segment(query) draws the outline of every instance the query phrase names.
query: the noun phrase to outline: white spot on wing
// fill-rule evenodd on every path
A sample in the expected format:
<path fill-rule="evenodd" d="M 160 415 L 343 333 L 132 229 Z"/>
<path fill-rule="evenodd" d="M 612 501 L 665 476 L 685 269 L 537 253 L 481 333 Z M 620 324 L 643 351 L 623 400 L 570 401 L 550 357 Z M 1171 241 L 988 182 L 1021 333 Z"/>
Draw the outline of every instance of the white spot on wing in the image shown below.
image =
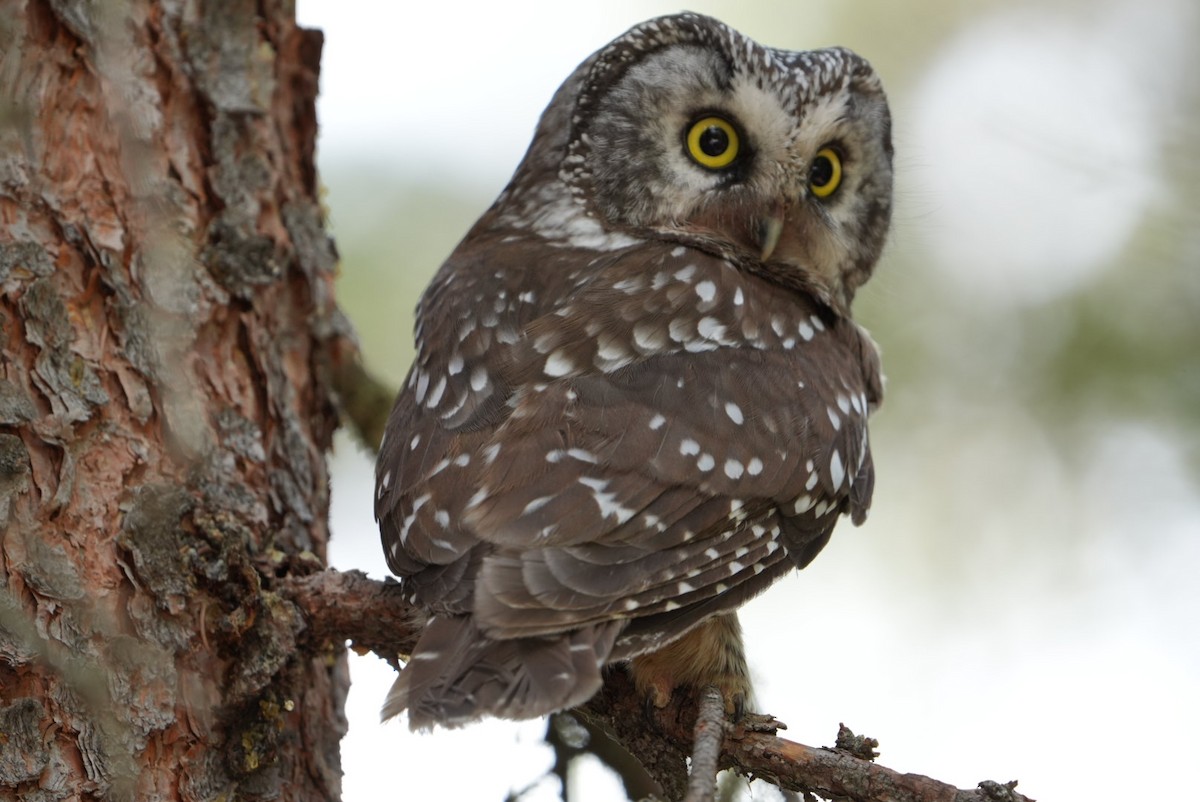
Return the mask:
<path fill-rule="evenodd" d="M 639 348 L 646 352 L 653 352 L 661 350 L 665 347 L 667 340 L 665 331 L 657 325 L 644 322 L 640 322 L 633 327 L 633 335 L 634 341 Z"/>
<path fill-rule="evenodd" d="M 489 495 L 490 490 L 486 487 L 480 487 L 471 497 L 468 501 L 466 507 L 468 509 L 472 509 L 480 505 Z"/>
<path fill-rule="evenodd" d="M 741 425 L 744 421 L 744 417 L 741 409 L 735 402 L 726 402 L 724 408 L 729 418 L 736 424 Z"/>
<path fill-rule="evenodd" d="M 446 387 L 447 381 L 445 376 L 441 376 L 430 392 L 426 404 L 427 407 L 431 409 L 435 408 L 441 400 Z"/>
<path fill-rule="evenodd" d="M 683 268 L 682 268 L 674 273 L 674 276 L 678 281 L 689 282 L 696 272 L 696 267 L 693 265 L 689 265 Z"/>
<path fill-rule="evenodd" d="M 544 371 L 548 376 L 555 377 L 565 376 L 575 370 L 575 366 L 563 349 L 558 349 L 548 356 L 545 363 Z"/>
<path fill-rule="evenodd" d="M 668 326 L 668 332 L 671 339 L 676 342 L 683 342 L 689 338 L 691 331 L 691 322 L 686 318 L 676 318 L 671 320 Z"/>
<path fill-rule="evenodd" d="M 726 339 L 727 327 L 719 322 L 719 320 L 710 316 L 705 316 L 698 321 L 697 328 L 698 334 L 707 339 L 724 342 Z"/>
<path fill-rule="evenodd" d="M 523 507 L 522 515 L 528 515 L 536 512 L 541 509 L 553 500 L 554 496 L 542 496 L 534 499 Z"/>
<path fill-rule="evenodd" d="M 830 479 L 834 490 L 836 491 L 840 488 L 845 476 L 845 471 L 839 450 L 834 450 L 831 455 L 830 460 Z"/>
<path fill-rule="evenodd" d="M 602 516 L 606 518 L 615 517 L 620 525 L 626 522 L 633 516 L 635 511 L 616 502 L 616 493 L 606 492 L 609 482 L 606 480 L 589 477 L 580 477 L 577 482 L 590 488 L 593 492 L 593 499 L 596 503 Z"/>
<path fill-rule="evenodd" d="M 694 455 L 699 454 L 700 450 L 699 443 L 693 439 L 689 438 L 686 438 L 681 441 L 679 449 L 681 455 Z"/>

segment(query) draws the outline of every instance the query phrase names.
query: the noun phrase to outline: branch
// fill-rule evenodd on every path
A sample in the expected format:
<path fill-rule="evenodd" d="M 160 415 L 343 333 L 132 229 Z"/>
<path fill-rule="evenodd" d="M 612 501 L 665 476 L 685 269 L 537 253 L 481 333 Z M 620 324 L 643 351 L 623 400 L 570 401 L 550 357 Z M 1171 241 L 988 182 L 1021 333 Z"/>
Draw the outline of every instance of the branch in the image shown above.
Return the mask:
<path fill-rule="evenodd" d="M 858 754 L 870 754 L 870 747 L 847 731 L 840 735 L 839 743 L 855 748 L 815 748 L 777 737 L 773 731 L 762 732 L 764 717 L 748 716 L 743 722 L 730 728 L 722 745 L 720 767 L 733 769 L 746 777 L 764 779 L 783 789 L 856 802 L 1034 802 L 1014 790 L 1016 783 L 1001 784 L 985 780 L 976 789 L 961 789 L 918 774 L 903 774 L 874 763 Z M 652 715 L 656 731 L 649 739 L 645 706 L 625 671 L 610 671 L 603 690 L 576 712 L 597 726 L 610 730 L 618 740 L 644 759 L 669 798 L 680 798 L 686 785 L 686 769 L 682 759 L 693 741 L 692 725 L 697 719 L 696 699 L 682 698 Z M 655 754 L 647 755 L 651 743 L 659 744 Z"/>
<path fill-rule="evenodd" d="M 712 685 L 707 685 L 701 691 L 694 731 L 694 744 L 692 752 L 692 763 L 687 795 L 683 802 L 713 802 L 722 746 L 727 730 L 723 698 L 719 689 Z"/>
<path fill-rule="evenodd" d="M 844 727 L 834 748 L 815 748 L 777 737 L 774 729 L 781 725 L 768 717 L 750 716 L 726 730 L 718 765 L 748 777 L 764 779 L 784 789 L 857 802 L 1034 802 L 1015 790 L 1016 783 L 981 782 L 976 789 L 961 789 L 918 774 L 903 774 L 872 762 L 874 741 L 856 736 Z M 310 639 L 351 640 L 357 648 L 371 650 L 394 664 L 398 655 L 409 653 L 426 618 L 400 598 L 398 583 L 370 580 L 361 571 L 340 572 L 329 570 L 307 576 L 286 579 L 281 591 L 302 610 Z M 687 757 L 691 752 L 698 718 L 697 699 L 683 696 L 666 708 L 649 713 L 625 671 L 612 669 L 600 694 L 574 712 L 588 723 L 610 733 L 645 765 L 670 799 L 681 799 L 687 790 Z M 697 775 L 703 760 L 697 749 Z"/>
<path fill-rule="evenodd" d="M 363 444 L 374 452 L 380 443 L 396 393 L 395 388 L 386 386 L 366 371 L 356 346 L 343 338 L 337 345 L 344 352 L 338 360 L 332 376 L 334 385 L 339 398 L 339 409 L 343 423 L 348 423 Z"/>
<path fill-rule="evenodd" d="M 351 641 L 356 650 L 373 652 L 395 666 L 398 656 L 409 654 L 426 622 L 426 614 L 415 609 L 401 597 L 399 584 L 390 578 L 382 582 L 370 579 L 361 571 L 340 572 L 330 569 L 315 574 L 287 577 L 280 591 L 299 608 L 305 618 L 307 636 L 310 640 Z"/>

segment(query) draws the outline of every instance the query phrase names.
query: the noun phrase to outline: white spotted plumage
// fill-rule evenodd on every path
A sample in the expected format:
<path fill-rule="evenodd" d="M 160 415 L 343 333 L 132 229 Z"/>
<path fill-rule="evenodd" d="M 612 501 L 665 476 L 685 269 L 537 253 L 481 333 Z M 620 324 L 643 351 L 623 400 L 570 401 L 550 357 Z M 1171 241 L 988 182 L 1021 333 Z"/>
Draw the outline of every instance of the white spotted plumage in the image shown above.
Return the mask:
<path fill-rule="evenodd" d="M 514 179 L 441 268 L 418 306 L 417 357 L 389 421 L 377 464 L 376 509 L 388 561 L 409 600 L 433 614 L 385 707 L 385 716 L 407 709 L 412 727 L 459 724 L 487 714 L 521 719 L 583 702 L 600 686 L 602 666 L 652 653 L 737 607 L 792 568 L 805 566 L 825 544 L 840 512 L 862 520 L 874 485 L 865 418 L 881 399 L 876 347 L 850 316 L 850 301 L 879 258 L 890 208 L 891 160 L 887 108 L 878 79 L 865 61 L 843 49 L 798 53 L 766 49 L 710 18 L 684 13 L 638 26 L 586 60 L 556 94 Z M 732 119 L 746 152 L 729 170 L 704 167 L 687 149 L 687 130 L 700 111 Z M 814 153 L 830 145 L 844 154 L 843 185 L 825 201 L 808 191 Z"/>

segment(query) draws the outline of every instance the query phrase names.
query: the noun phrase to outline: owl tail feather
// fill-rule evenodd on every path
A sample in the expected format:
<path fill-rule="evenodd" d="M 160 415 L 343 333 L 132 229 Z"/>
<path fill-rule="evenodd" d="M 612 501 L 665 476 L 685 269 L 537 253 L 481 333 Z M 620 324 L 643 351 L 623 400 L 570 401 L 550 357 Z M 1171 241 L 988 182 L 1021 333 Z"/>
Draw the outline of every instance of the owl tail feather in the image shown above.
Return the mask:
<path fill-rule="evenodd" d="M 519 720 L 533 718 L 581 704 L 597 692 L 602 684 L 601 671 L 612 650 L 622 622 L 609 622 L 585 627 L 556 637 L 492 640 L 483 635 L 470 616 L 437 616 L 430 619 L 413 652 L 412 658 L 401 672 L 385 700 L 381 714 L 384 721 L 408 709 L 411 730 L 429 729 L 436 725 L 456 728 L 485 716 Z"/>

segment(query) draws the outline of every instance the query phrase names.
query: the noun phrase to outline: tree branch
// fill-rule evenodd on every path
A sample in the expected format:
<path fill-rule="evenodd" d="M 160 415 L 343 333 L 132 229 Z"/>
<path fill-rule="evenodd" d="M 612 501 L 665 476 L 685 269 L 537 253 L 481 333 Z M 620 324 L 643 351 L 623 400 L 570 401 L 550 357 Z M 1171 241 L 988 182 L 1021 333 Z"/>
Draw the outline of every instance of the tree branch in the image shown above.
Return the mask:
<path fill-rule="evenodd" d="M 426 622 L 426 615 L 406 602 L 400 594 L 400 585 L 390 578 L 382 582 L 370 579 L 363 572 L 355 570 L 343 572 L 330 569 L 305 576 L 293 576 L 285 579 L 280 591 L 302 611 L 306 625 L 306 637 L 312 640 L 350 641 L 357 651 L 372 651 L 395 667 L 399 656 L 409 654 Z"/>
<path fill-rule="evenodd" d="M 694 732 L 694 743 L 692 751 L 692 762 L 687 795 L 683 802 L 712 802 L 715 795 L 721 749 L 727 730 L 723 698 L 719 689 L 708 684 L 701 690 Z"/>
<path fill-rule="evenodd" d="M 347 424 L 365 446 L 374 452 L 380 443 L 396 393 L 394 388 L 386 386 L 369 373 L 363 365 L 355 344 L 344 338 L 336 344 L 345 353 L 336 361 L 332 376 L 335 389 L 339 397 L 340 412 L 343 423 Z"/>
<path fill-rule="evenodd" d="M 857 802 L 1034 802 L 1015 790 L 1016 783 L 981 782 L 975 789 L 960 789 L 922 775 L 900 773 L 872 762 L 875 741 L 856 736 L 843 726 L 836 748 L 811 747 L 775 736 L 777 723 L 768 717 L 750 716 L 726 730 L 718 765 L 748 777 L 764 779 L 784 789 Z M 308 637 L 332 640 L 351 640 L 357 648 L 370 649 L 394 664 L 397 655 L 409 653 L 426 618 L 401 599 L 398 583 L 370 580 L 361 571 L 340 572 L 330 570 L 285 581 L 282 591 L 305 615 Z M 670 799 L 682 799 L 688 787 L 686 760 L 693 746 L 694 726 L 698 719 L 697 698 L 683 695 L 666 708 L 649 712 L 625 671 L 612 669 L 600 694 L 574 712 L 590 724 L 605 729 L 642 761 Z"/>

